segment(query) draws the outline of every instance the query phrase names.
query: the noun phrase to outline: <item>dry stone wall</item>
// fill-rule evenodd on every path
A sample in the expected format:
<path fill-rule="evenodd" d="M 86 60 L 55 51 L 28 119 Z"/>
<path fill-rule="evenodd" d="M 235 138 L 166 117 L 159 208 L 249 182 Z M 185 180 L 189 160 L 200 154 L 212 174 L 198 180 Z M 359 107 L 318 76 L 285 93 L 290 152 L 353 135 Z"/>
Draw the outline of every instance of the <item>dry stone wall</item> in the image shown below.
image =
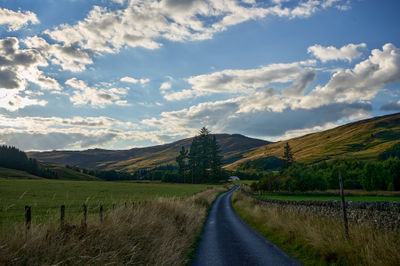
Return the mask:
<path fill-rule="evenodd" d="M 400 230 L 400 202 L 346 202 L 347 216 L 350 224 L 359 223 L 370 223 L 377 227 L 392 230 Z M 241 188 L 241 192 L 247 196 L 256 200 L 261 204 L 273 208 L 295 208 L 299 214 L 312 214 L 328 218 L 343 219 L 343 213 L 340 201 L 298 201 L 282 200 L 266 199 L 260 198 L 246 191 L 245 189 Z"/>

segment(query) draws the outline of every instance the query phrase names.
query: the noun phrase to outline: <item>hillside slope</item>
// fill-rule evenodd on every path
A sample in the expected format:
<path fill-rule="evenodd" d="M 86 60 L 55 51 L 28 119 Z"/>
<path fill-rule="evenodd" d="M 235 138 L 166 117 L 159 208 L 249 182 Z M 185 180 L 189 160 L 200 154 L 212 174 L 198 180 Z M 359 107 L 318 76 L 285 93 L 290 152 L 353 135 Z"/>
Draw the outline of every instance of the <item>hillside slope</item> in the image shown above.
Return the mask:
<path fill-rule="evenodd" d="M 65 165 L 78 166 L 82 168 L 123 171 L 132 172 L 138 169 L 147 168 L 153 168 L 162 165 L 171 164 L 175 164 L 175 159 L 179 152 L 182 146 L 187 148 L 191 146 L 192 138 L 188 138 L 168 144 L 142 148 L 136 148 L 128 150 L 110 150 L 94 149 L 83 151 L 64 151 L 34 152 L 28 153 L 29 156 L 37 159 L 43 162 L 55 163 L 61 165 Z M 217 139 L 222 151 L 224 164 L 229 164 L 243 158 L 243 154 L 253 150 L 258 147 L 268 144 L 269 142 L 262 140 L 250 138 L 237 134 L 230 135 L 228 134 L 216 134 Z"/>
<path fill-rule="evenodd" d="M 317 162 L 322 160 L 343 159 L 359 159 L 364 160 L 377 159 L 379 154 L 400 141 L 400 113 L 363 120 L 343 125 L 326 131 L 310 134 L 285 141 L 273 143 L 258 148 L 245 154 L 243 158 L 225 166 L 227 169 L 235 169 L 239 164 L 256 159 L 272 156 L 282 158 L 284 149 L 284 145 L 288 142 L 294 153 L 295 160 L 299 162 L 310 163 Z"/>

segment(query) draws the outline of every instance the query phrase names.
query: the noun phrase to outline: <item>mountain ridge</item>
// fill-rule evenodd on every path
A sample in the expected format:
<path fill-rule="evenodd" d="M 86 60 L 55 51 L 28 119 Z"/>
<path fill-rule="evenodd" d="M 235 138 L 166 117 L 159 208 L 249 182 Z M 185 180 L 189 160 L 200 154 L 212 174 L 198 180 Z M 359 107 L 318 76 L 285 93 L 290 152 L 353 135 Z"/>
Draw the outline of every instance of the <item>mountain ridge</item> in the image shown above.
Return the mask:
<path fill-rule="evenodd" d="M 400 141 L 400 113 L 375 117 L 346 124 L 327 130 L 306 135 L 279 142 L 271 142 L 248 137 L 238 134 L 215 134 L 222 151 L 224 168 L 232 170 L 237 168 L 243 163 L 261 158 L 272 157 L 282 158 L 284 144 L 288 142 L 294 153 L 295 160 L 304 163 L 313 163 L 324 160 L 343 159 L 355 159 L 366 160 L 377 159 L 379 154 Z M 82 151 L 67 151 L 31 152 L 27 154 L 41 161 L 59 164 L 67 164 L 84 168 L 104 170 L 112 170 L 132 172 L 141 169 L 149 169 L 168 164 L 175 164 L 175 159 L 182 146 L 189 148 L 193 138 L 187 138 L 170 143 L 141 148 L 135 148 L 127 150 L 115 150 L 93 149 Z"/>
<path fill-rule="evenodd" d="M 139 169 L 152 168 L 163 165 L 175 163 L 175 158 L 182 146 L 189 148 L 191 144 L 193 137 L 170 143 L 140 148 L 134 148 L 127 150 L 117 150 L 93 149 L 78 151 L 58 151 L 36 152 L 28 152 L 27 154 L 31 157 L 38 159 L 39 161 L 58 164 L 77 166 L 83 168 L 106 170 L 114 170 L 132 172 Z M 242 154 L 257 147 L 271 143 L 267 141 L 248 137 L 238 134 L 227 134 L 215 134 L 222 151 L 224 163 L 231 163 L 242 157 Z"/>

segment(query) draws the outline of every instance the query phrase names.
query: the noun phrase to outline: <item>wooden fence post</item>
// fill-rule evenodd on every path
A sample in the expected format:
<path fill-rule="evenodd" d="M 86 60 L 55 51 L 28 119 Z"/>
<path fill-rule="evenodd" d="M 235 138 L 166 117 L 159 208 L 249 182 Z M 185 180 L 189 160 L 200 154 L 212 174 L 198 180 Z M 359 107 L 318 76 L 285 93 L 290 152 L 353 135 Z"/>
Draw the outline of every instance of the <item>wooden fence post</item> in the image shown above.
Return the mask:
<path fill-rule="evenodd" d="M 87 226 L 87 205 L 85 204 L 83 204 L 83 215 L 82 226 L 85 230 Z"/>
<path fill-rule="evenodd" d="M 344 224 L 345 228 L 346 238 L 349 238 L 348 222 L 346 209 L 346 205 L 344 197 L 343 180 L 342 181 L 341 171 L 339 167 L 338 170 L 338 175 L 340 188 L 341 202 L 343 214 Z"/>
<path fill-rule="evenodd" d="M 31 207 L 29 206 L 25 206 L 25 222 L 26 232 L 27 234 L 30 229 L 31 225 Z"/>
<path fill-rule="evenodd" d="M 104 205 L 100 204 L 100 208 L 99 212 L 100 218 L 100 223 L 104 222 L 103 221 L 103 206 Z"/>
<path fill-rule="evenodd" d="M 60 212 L 60 223 L 61 229 L 64 229 L 65 211 L 65 205 L 61 205 Z"/>

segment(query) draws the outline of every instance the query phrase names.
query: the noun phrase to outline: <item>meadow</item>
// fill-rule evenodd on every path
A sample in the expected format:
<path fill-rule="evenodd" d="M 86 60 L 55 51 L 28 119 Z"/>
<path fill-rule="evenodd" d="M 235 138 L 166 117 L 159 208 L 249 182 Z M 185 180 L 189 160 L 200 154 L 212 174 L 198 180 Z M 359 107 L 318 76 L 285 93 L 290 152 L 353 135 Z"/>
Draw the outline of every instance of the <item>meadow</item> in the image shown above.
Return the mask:
<path fill-rule="evenodd" d="M 400 265 L 400 236 L 399 231 L 379 229 L 367 223 L 349 225 L 349 236 L 347 239 L 342 221 L 328 218 L 324 218 L 314 215 L 303 215 L 294 208 L 272 208 L 260 205 L 260 203 L 238 191 L 232 197 L 233 207 L 240 217 L 255 230 L 305 265 Z"/>
<path fill-rule="evenodd" d="M 328 193 L 324 194 L 325 193 L 318 193 L 288 194 L 287 193 L 283 194 L 275 193 L 270 194 L 265 194 L 257 195 L 261 198 L 280 200 L 303 201 L 313 200 L 314 201 L 326 201 L 333 200 L 340 201 L 341 197 L 338 195 L 332 195 Z M 345 201 L 360 202 L 400 202 L 400 196 L 397 194 L 393 194 L 392 196 L 388 195 L 371 195 L 365 194 L 367 195 L 345 195 Z"/>
<path fill-rule="evenodd" d="M 188 265 L 195 251 L 207 213 L 217 195 L 230 188 L 229 187 L 217 186 L 183 198 L 176 198 L 175 195 L 184 195 L 201 190 L 201 186 L 183 185 L 164 186 L 164 184 L 142 184 L 122 183 L 128 190 L 134 188 L 136 192 L 140 188 L 150 192 L 137 197 L 148 201 L 126 207 L 120 206 L 106 212 L 102 221 L 96 216 L 89 216 L 86 223 L 82 223 L 81 217 L 69 220 L 61 226 L 59 221 L 52 220 L 39 224 L 33 224 L 29 230 L 25 231 L 23 226 L 16 226 L 5 231 L 0 234 L 0 265 L 162 265 Z M 164 198 L 156 197 L 162 193 L 170 197 Z"/>
<path fill-rule="evenodd" d="M 161 197 L 178 198 L 182 198 L 204 190 L 210 185 L 198 184 L 175 184 L 156 182 L 134 182 L 82 181 L 38 179 L 17 179 L 0 179 L 0 228 L 5 228 L 24 222 L 24 208 L 26 204 L 32 207 L 32 223 L 37 224 L 60 217 L 59 216 L 60 205 L 65 205 L 66 220 L 73 219 L 81 213 L 83 204 L 87 204 L 89 216 L 99 212 L 99 205 L 102 204 L 105 212 L 111 209 L 114 203 L 117 207 L 122 206 L 126 203 L 130 205 L 134 202 L 136 204 L 152 200 Z"/>

